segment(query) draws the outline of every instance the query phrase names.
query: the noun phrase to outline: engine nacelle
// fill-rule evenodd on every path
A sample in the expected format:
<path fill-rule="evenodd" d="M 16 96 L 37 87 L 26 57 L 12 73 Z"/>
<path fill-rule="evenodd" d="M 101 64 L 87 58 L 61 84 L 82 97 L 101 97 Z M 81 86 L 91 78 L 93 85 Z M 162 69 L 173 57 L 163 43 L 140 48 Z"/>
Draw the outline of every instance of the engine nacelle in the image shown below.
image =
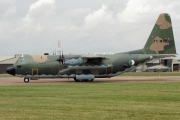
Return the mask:
<path fill-rule="evenodd" d="M 76 80 L 82 81 L 83 80 L 90 80 L 88 81 L 94 80 L 94 75 L 76 75 Z"/>
<path fill-rule="evenodd" d="M 65 59 L 65 64 L 70 65 L 79 65 L 87 62 L 87 59 L 77 58 L 79 59 Z"/>

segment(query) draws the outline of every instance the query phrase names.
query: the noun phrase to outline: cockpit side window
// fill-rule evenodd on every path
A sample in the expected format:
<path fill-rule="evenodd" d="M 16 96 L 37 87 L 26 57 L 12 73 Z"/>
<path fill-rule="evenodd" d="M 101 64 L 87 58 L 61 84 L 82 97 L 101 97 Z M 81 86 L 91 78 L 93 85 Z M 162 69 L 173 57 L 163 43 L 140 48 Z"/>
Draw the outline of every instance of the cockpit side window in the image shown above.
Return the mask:
<path fill-rule="evenodd" d="M 23 63 L 24 59 L 25 58 L 20 57 L 17 61 L 16 63 Z"/>

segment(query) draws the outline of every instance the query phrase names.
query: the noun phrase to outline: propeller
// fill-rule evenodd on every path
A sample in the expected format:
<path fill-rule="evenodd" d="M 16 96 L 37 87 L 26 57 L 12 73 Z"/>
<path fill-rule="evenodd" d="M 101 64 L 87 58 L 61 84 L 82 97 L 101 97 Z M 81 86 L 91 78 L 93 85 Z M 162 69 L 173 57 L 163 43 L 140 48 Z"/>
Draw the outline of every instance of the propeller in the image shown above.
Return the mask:
<path fill-rule="evenodd" d="M 60 62 L 62 63 L 62 69 L 63 71 L 63 66 L 65 59 L 62 51 L 62 54 L 60 54 L 58 59 L 57 60 L 59 63 L 58 67 L 58 71 L 61 71 Z"/>
<path fill-rule="evenodd" d="M 59 64 L 61 61 L 62 65 L 62 71 L 63 69 L 63 65 L 65 61 L 64 55 L 63 54 L 63 50 L 61 55 L 60 53 L 59 59 L 58 57 L 57 61 L 59 61 Z M 69 78 L 69 67 L 68 69 L 68 80 Z M 59 71 L 61 71 L 60 66 L 60 63 L 59 65 Z"/>
<path fill-rule="evenodd" d="M 65 60 L 63 53 L 62 51 L 62 54 L 60 54 L 59 58 L 56 60 L 62 63 L 62 66 L 64 64 L 64 60 Z"/>

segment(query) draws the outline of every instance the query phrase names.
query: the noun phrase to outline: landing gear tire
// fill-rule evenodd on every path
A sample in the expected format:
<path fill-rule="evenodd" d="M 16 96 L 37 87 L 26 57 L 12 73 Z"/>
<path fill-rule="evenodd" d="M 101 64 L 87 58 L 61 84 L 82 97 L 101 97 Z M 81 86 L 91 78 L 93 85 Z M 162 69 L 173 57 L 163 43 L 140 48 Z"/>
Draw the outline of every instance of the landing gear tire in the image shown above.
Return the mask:
<path fill-rule="evenodd" d="M 84 81 L 86 82 L 93 82 L 94 79 L 88 79 L 86 80 Z"/>
<path fill-rule="evenodd" d="M 93 82 L 94 79 L 93 79 L 87 80 L 89 79 L 83 80 L 78 80 L 75 78 L 74 77 L 74 81 L 79 82 Z"/>
<path fill-rule="evenodd" d="M 74 81 L 78 82 L 82 82 L 84 81 L 74 78 Z"/>
<path fill-rule="evenodd" d="M 25 76 L 24 81 L 26 83 L 30 82 L 29 81 L 29 78 L 26 78 Z"/>
<path fill-rule="evenodd" d="M 79 79 L 78 81 L 75 77 L 74 80 L 75 82 L 79 82 Z"/>
<path fill-rule="evenodd" d="M 91 79 L 90 81 L 89 79 L 89 82 L 93 82 L 94 80 L 95 79 Z"/>

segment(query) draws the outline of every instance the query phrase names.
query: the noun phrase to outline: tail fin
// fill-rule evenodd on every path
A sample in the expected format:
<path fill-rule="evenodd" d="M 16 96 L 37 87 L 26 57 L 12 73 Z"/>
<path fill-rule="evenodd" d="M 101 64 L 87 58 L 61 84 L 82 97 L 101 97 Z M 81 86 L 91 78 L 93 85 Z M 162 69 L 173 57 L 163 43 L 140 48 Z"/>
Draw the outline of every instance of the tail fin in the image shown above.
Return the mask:
<path fill-rule="evenodd" d="M 148 39 L 143 49 L 144 53 L 147 54 L 176 54 L 176 49 L 174 39 L 173 33 L 171 20 L 170 15 L 166 13 L 161 13 L 163 14 L 160 14 Z"/>

